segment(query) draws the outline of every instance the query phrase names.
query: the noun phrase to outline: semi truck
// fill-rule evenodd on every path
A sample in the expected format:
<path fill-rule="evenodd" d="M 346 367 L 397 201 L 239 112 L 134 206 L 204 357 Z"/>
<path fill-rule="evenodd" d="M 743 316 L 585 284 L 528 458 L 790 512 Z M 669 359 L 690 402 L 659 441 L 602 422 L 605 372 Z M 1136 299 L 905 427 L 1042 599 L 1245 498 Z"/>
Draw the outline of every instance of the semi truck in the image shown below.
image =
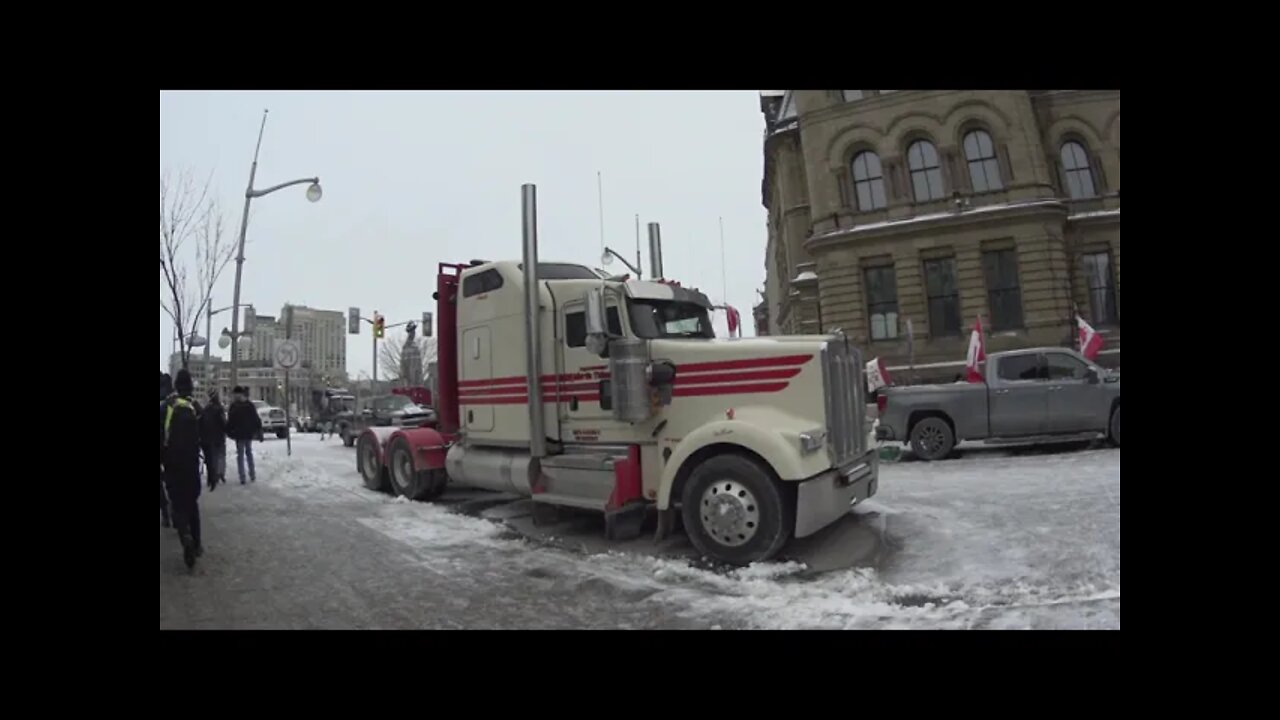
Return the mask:
<path fill-rule="evenodd" d="M 879 456 L 871 445 L 865 419 L 864 362 L 860 351 L 843 334 L 718 340 L 711 327 L 712 304 L 703 293 L 664 279 L 645 281 L 607 274 L 585 265 L 539 261 L 535 186 L 523 186 L 523 259 L 439 264 L 435 292 L 439 351 L 432 386 L 438 420 L 436 428 L 368 428 L 359 439 L 356 464 L 367 485 L 418 500 L 435 499 L 451 484 L 525 496 L 535 503 L 600 512 L 608 539 L 637 538 L 646 514 L 656 512 L 656 540 L 682 526 L 698 552 L 726 564 L 743 565 L 775 558 L 790 539 L 809 536 L 847 515 L 851 506 L 876 494 Z"/>

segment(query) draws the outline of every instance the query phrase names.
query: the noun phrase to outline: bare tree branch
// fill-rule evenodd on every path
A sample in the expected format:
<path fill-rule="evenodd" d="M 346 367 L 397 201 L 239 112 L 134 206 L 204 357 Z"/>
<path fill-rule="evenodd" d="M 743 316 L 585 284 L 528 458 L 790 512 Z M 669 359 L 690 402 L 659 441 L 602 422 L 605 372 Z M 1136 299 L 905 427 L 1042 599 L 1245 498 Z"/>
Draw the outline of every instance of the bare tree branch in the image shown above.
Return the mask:
<path fill-rule="evenodd" d="M 380 375 L 390 381 L 401 380 L 404 376 L 402 368 L 402 356 L 406 338 L 406 333 L 398 333 L 394 335 L 389 335 L 384 339 L 379 348 L 378 366 Z M 414 339 L 420 351 L 422 359 L 422 365 L 421 376 L 425 379 L 428 374 L 429 363 L 435 361 L 437 352 L 435 338 L 418 337 Z"/>
<path fill-rule="evenodd" d="M 209 300 L 213 287 L 232 255 L 233 247 L 223 241 L 224 221 L 216 198 L 211 196 L 212 176 L 199 183 L 189 169 L 176 173 L 164 172 L 160 178 L 160 234 L 161 306 L 173 322 L 179 339 L 182 367 L 188 367 L 191 349 L 189 341 Z M 195 283 L 189 282 L 189 264 L 194 261 L 196 268 Z M 188 240 L 195 246 L 188 250 Z"/>

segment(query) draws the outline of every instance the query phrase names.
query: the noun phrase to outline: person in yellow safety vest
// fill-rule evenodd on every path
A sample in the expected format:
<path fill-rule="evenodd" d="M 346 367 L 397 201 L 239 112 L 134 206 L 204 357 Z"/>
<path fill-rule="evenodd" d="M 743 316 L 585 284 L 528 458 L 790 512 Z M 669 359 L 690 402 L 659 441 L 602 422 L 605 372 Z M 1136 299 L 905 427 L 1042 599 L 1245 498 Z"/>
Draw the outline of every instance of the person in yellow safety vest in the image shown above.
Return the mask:
<path fill-rule="evenodd" d="M 193 568 L 196 560 L 203 552 L 198 502 L 200 491 L 200 449 L 201 445 L 199 416 L 202 408 L 192 399 L 193 383 L 189 373 L 185 368 L 178 371 L 174 380 L 175 394 L 170 396 L 161 408 L 160 423 L 160 450 L 165 482 L 172 508 L 172 518 L 182 544 L 184 561 L 188 568 Z"/>

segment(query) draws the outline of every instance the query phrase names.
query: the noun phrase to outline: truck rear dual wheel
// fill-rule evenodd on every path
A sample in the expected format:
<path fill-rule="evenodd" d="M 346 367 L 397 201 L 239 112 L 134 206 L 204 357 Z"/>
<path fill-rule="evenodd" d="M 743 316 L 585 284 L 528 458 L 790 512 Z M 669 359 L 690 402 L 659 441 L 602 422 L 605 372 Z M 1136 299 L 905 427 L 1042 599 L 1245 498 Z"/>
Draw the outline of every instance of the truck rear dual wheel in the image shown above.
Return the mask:
<path fill-rule="evenodd" d="M 386 473 L 379 454 L 378 441 L 375 437 L 368 435 L 362 435 L 359 440 L 359 446 L 357 450 L 357 461 L 365 485 L 368 489 L 380 492 L 390 488 Z"/>
<path fill-rule="evenodd" d="M 940 460 L 948 456 L 955 447 L 955 437 L 950 425 L 944 418 L 933 416 L 920 420 L 912 429 L 910 435 L 910 442 L 912 449 L 916 456 L 923 460 L 928 461 Z"/>
<path fill-rule="evenodd" d="M 789 539 L 794 529 L 794 508 L 788 492 L 769 470 L 753 459 L 741 455 L 725 454 L 707 459 L 690 474 L 682 493 L 682 521 L 690 540 L 700 553 L 730 564 L 743 565 L 768 560 L 777 554 Z"/>
<path fill-rule="evenodd" d="M 394 492 L 412 500 L 425 501 L 434 499 L 443 493 L 447 484 L 447 474 L 443 468 L 420 471 L 415 470 L 412 454 L 412 449 L 408 441 L 402 437 L 396 437 L 388 447 L 390 481 Z"/>

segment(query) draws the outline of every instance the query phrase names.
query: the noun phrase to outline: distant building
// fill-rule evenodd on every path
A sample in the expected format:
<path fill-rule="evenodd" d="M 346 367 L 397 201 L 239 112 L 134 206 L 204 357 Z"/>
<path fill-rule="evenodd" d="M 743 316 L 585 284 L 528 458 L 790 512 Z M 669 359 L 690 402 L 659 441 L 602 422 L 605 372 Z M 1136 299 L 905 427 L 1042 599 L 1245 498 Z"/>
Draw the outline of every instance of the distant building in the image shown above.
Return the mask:
<path fill-rule="evenodd" d="M 321 310 L 299 305 L 293 305 L 292 337 L 300 342 L 304 364 L 322 373 L 346 372 L 346 316 L 343 312 Z M 276 338 L 285 338 L 285 322 L 276 322 Z M 289 306 L 281 309 L 280 318 L 286 318 Z"/>
<path fill-rule="evenodd" d="M 865 354 L 897 367 L 908 363 L 908 326 L 913 334 L 916 365 L 934 366 L 917 375 L 918 380 L 952 379 L 964 362 L 970 328 L 981 315 L 990 351 L 1073 343 L 1077 309 L 1106 339 L 1101 363 L 1118 367 L 1120 343 L 1120 91 L 938 90 L 923 91 L 793 90 L 761 92 L 761 106 L 766 122 L 762 200 L 768 211 L 765 304 L 757 310 L 757 333 L 796 334 L 843 329 Z"/>

